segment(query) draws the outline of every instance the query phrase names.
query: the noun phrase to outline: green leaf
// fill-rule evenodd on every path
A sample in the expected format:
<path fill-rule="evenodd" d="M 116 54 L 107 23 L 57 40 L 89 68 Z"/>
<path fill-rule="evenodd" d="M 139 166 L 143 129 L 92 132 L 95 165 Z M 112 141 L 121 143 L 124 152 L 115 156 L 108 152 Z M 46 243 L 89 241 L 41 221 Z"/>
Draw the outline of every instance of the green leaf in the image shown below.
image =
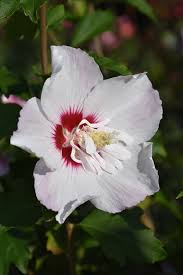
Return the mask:
<path fill-rule="evenodd" d="M 17 126 L 17 122 L 19 114 L 20 109 L 21 108 L 15 105 L 9 104 L 0 104 L 0 138 L 6 137 L 10 137 L 12 134 L 15 129 L 16 131 Z"/>
<path fill-rule="evenodd" d="M 9 273 L 9 268 L 11 264 L 14 264 L 22 273 L 26 273 L 29 257 L 29 253 L 28 249 L 27 244 L 25 241 L 14 237 L 10 235 L 6 228 L 0 226 L 0 274 L 4 275 L 8 275 Z M 12 214 L 13 216 L 13 211 Z"/>
<path fill-rule="evenodd" d="M 61 3 L 61 5 L 57 5 L 53 7 L 50 8 L 47 13 L 47 26 L 48 28 L 52 27 L 56 27 L 64 18 L 64 7 Z"/>
<path fill-rule="evenodd" d="M 37 12 L 39 8 L 46 0 L 19 0 L 20 2 L 20 4 L 23 9 L 25 15 L 30 17 L 31 20 L 36 23 L 37 21 Z"/>
<path fill-rule="evenodd" d="M 166 196 L 163 192 L 164 191 L 159 191 L 161 192 L 156 193 L 155 198 L 155 202 L 156 202 L 162 205 L 168 209 L 169 209 L 172 214 L 182 223 L 183 223 L 183 215 L 182 211 L 179 207 L 177 203 L 177 201 L 172 200 Z"/>
<path fill-rule="evenodd" d="M 30 183 L 26 182 L 25 180 L 24 185 L 20 183 L 16 190 L 5 192 L 1 192 L 0 195 L 0 224 L 4 225 L 5 226 L 30 226 L 34 224 L 41 217 L 42 213 L 41 208 L 36 198 L 33 188 Z M 21 187 L 19 186 L 22 185 Z"/>
<path fill-rule="evenodd" d="M 177 195 L 176 199 L 182 198 L 183 196 L 183 191 L 182 191 Z"/>
<path fill-rule="evenodd" d="M 0 68 L 0 88 L 4 94 L 8 88 L 18 83 L 17 79 L 16 78 L 12 73 L 8 71 L 6 67 L 4 67 L 4 66 Z"/>
<path fill-rule="evenodd" d="M 134 221 L 133 223 L 130 216 L 129 222 L 127 216 L 123 218 L 122 216 L 118 215 L 113 215 L 97 210 L 95 210 L 86 218 L 80 224 L 82 228 L 86 231 L 94 238 L 99 242 L 105 255 L 109 258 L 114 259 L 120 263 L 120 264 L 124 264 L 128 260 L 138 263 L 138 262 L 142 262 L 153 263 L 164 259 L 166 255 L 165 251 L 162 246 L 161 242 L 156 238 L 150 230 L 139 227 Z"/>
<path fill-rule="evenodd" d="M 103 11 L 97 10 L 92 13 L 88 14 L 82 18 L 80 22 L 77 26 L 74 33 L 72 43 L 73 46 L 77 46 L 86 41 L 107 30 L 111 28 L 114 21 L 114 17 L 112 13 L 109 11 Z"/>
<path fill-rule="evenodd" d="M 152 6 L 145 0 L 126 0 L 124 1 L 130 5 L 134 6 L 136 8 L 141 12 L 143 13 L 154 21 L 156 21 L 156 17 L 153 10 Z"/>
<path fill-rule="evenodd" d="M 161 156 L 159 157 L 165 158 L 167 157 L 167 153 L 163 138 L 162 134 L 160 130 L 158 130 L 158 132 L 156 134 L 153 138 L 153 154 L 156 155 Z"/>
<path fill-rule="evenodd" d="M 132 73 L 128 70 L 127 66 L 121 63 L 115 61 L 110 58 L 106 57 L 97 56 L 97 55 L 92 53 L 91 55 L 95 60 L 101 68 L 116 72 L 122 75 L 126 75 Z"/>
<path fill-rule="evenodd" d="M 2 20 L 8 18 L 10 16 L 18 9 L 19 5 L 18 0 L 0 0 L 0 20 Z"/>

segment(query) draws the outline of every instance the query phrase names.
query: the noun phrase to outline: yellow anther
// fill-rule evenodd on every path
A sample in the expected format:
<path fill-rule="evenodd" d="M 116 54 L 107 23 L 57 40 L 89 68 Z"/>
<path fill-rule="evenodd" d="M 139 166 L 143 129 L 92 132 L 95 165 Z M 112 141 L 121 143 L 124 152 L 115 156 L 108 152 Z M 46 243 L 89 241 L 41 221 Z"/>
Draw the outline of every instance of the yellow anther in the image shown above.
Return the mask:
<path fill-rule="evenodd" d="M 97 149 L 99 149 L 105 146 L 106 145 L 108 145 L 112 143 L 113 135 L 110 133 L 109 133 L 102 131 L 101 131 L 94 130 L 90 132 L 89 135 L 93 140 L 95 144 Z"/>

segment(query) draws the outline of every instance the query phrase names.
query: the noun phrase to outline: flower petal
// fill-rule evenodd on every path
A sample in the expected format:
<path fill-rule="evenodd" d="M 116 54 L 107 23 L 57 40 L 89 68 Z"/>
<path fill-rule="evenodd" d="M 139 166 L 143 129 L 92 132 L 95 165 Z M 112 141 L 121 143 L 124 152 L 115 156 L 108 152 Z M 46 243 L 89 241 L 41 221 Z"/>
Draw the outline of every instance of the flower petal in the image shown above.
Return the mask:
<path fill-rule="evenodd" d="M 122 143 L 118 143 L 114 144 L 106 145 L 102 150 L 106 152 L 119 160 L 123 160 L 130 159 L 131 155 L 130 151 L 127 149 L 128 147 L 123 145 Z"/>
<path fill-rule="evenodd" d="M 82 168 L 76 169 L 72 169 L 69 167 L 64 166 L 60 169 L 53 171 L 53 172 L 48 168 L 43 160 L 40 160 L 36 165 L 34 173 L 35 183 L 35 187 L 36 195 L 40 202 L 48 208 L 54 211 L 58 211 L 56 218 L 59 223 L 63 223 L 66 219 L 76 207 L 89 200 L 99 195 L 100 189 L 99 185 L 97 183 L 96 178 L 94 174 L 86 173 Z"/>
<path fill-rule="evenodd" d="M 96 151 L 96 147 L 93 140 L 89 135 L 85 134 L 84 136 L 85 146 L 86 152 L 91 155 L 95 153 Z"/>
<path fill-rule="evenodd" d="M 1 97 L 1 102 L 4 104 L 15 104 L 21 106 L 19 107 L 23 107 L 25 105 L 26 101 L 19 97 L 15 95 L 9 95 L 8 97 L 3 94 Z"/>
<path fill-rule="evenodd" d="M 83 51 L 79 49 L 72 48 L 67 46 L 51 46 L 52 58 L 52 64 L 53 72 L 51 77 L 47 79 L 44 85 L 41 98 L 41 103 L 44 110 L 50 120 L 59 124 L 61 112 L 72 110 L 81 110 L 83 105 L 83 101 L 86 96 L 90 91 L 97 83 L 103 79 L 103 77 L 98 65 L 95 62 L 93 58 Z"/>
<path fill-rule="evenodd" d="M 101 168 L 101 164 L 97 158 L 86 153 L 81 150 L 79 151 L 78 152 L 78 156 L 81 161 L 83 168 L 87 171 L 89 171 L 98 175 L 101 175 L 103 171 Z"/>
<path fill-rule="evenodd" d="M 101 150 L 101 152 L 100 153 L 105 162 L 106 166 L 105 168 L 107 169 L 106 171 L 110 173 L 114 173 L 116 170 L 117 169 L 122 169 L 123 167 L 123 165 L 121 161 L 120 161 L 115 157 L 106 151 L 105 150 Z"/>
<path fill-rule="evenodd" d="M 152 143 L 147 142 L 143 144 L 142 143 L 141 148 L 142 148 L 138 156 L 138 162 L 137 166 L 140 172 L 144 174 L 149 177 L 151 181 L 151 185 L 152 185 L 155 191 L 155 192 L 159 191 L 159 178 L 158 173 L 155 167 L 152 157 Z"/>
<path fill-rule="evenodd" d="M 122 170 L 118 170 L 118 172 L 114 175 L 106 173 L 101 176 L 98 180 L 103 192 L 101 196 L 93 199 L 91 201 L 96 207 L 104 211 L 112 213 L 120 212 L 126 208 L 134 206 L 145 199 L 146 196 L 151 195 L 159 190 L 157 171 L 155 170 L 151 155 L 151 147 L 147 146 L 141 148 L 141 150 L 139 145 L 134 151 L 133 158 L 123 163 L 124 166 Z"/>
<path fill-rule="evenodd" d="M 85 101 L 84 108 L 84 114 L 93 113 L 97 115 L 101 120 L 106 119 L 110 119 L 108 126 L 114 128 L 121 130 L 132 136 L 137 144 L 141 143 L 150 139 L 158 129 L 159 123 L 162 116 L 162 112 L 161 101 L 158 92 L 153 89 L 151 83 L 145 74 L 125 77 L 117 77 L 105 80 L 98 84 L 89 95 Z"/>
<path fill-rule="evenodd" d="M 29 100 L 25 105 L 21 111 L 17 131 L 14 132 L 10 140 L 11 144 L 19 147 L 29 152 L 36 154 L 37 157 L 42 157 L 50 168 L 55 168 L 61 166 L 62 163 L 61 154 L 55 147 L 53 136 L 53 129 L 54 125 L 50 122 L 47 119 L 43 113 L 40 104 L 40 100 L 34 97 Z"/>

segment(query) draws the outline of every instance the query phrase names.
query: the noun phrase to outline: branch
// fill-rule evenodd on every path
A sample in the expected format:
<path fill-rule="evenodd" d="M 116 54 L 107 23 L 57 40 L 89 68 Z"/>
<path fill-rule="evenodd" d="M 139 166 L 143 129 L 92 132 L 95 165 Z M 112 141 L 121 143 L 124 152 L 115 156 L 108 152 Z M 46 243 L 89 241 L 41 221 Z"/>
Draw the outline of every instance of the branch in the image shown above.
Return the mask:
<path fill-rule="evenodd" d="M 68 245 L 68 257 L 70 272 L 71 275 L 76 275 L 74 260 L 73 249 L 73 234 L 74 224 L 70 223 L 67 223 L 66 226 L 67 233 Z"/>
<path fill-rule="evenodd" d="M 41 59 L 42 71 L 44 75 L 47 75 L 48 73 L 48 57 L 47 40 L 47 35 L 46 18 L 46 9 L 47 11 L 46 3 L 44 3 L 40 8 L 40 51 Z"/>

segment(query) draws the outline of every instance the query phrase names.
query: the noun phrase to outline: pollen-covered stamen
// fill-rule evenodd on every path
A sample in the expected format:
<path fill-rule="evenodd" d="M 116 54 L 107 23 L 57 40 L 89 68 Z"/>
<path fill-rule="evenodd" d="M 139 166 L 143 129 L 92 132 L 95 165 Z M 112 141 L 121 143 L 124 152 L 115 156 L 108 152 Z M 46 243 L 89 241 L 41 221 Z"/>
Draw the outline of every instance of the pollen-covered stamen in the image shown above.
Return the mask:
<path fill-rule="evenodd" d="M 71 157 L 74 161 L 79 162 L 79 159 L 77 155 L 78 151 L 89 155 L 95 158 L 95 155 L 99 153 L 101 149 L 105 147 L 107 145 L 113 144 L 117 142 L 116 137 L 116 133 L 111 132 L 111 133 L 103 131 L 98 130 L 86 125 L 85 125 L 80 128 L 77 128 L 74 133 L 72 139 L 70 143 L 73 149 L 72 152 Z"/>
<path fill-rule="evenodd" d="M 97 149 L 101 149 L 102 148 L 106 145 L 110 145 L 113 141 L 113 135 L 112 133 L 108 133 L 103 131 L 100 131 L 94 130 L 90 132 L 89 135 L 92 139 L 94 143 L 95 144 Z"/>
<path fill-rule="evenodd" d="M 83 149 L 87 151 L 87 147 L 96 147 L 92 149 L 94 152 L 103 148 L 104 146 L 116 143 L 116 134 L 115 132 L 109 133 L 110 132 L 101 131 L 97 129 L 93 129 L 92 127 L 84 125 L 81 129 L 79 128 L 75 130 L 72 141 Z"/>

